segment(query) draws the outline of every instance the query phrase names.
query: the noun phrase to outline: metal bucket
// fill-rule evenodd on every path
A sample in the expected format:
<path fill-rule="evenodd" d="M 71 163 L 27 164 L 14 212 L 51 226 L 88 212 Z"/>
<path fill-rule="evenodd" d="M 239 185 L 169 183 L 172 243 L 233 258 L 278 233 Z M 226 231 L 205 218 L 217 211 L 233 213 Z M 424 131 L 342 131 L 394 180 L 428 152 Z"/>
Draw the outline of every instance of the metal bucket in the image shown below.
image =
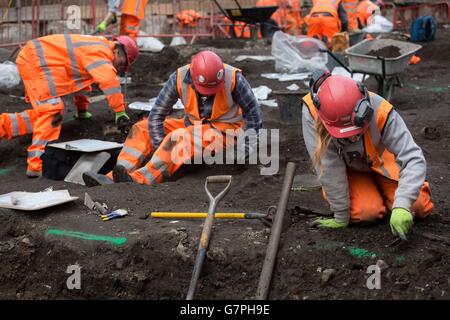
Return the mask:
<path fill-rule="evenodd" d="M 294 91 L 286 91 L 274 91 L 273 93 L 276 97 L 280 114 L 280 118 L 283 123 L 290 124 L 301 124 L 302 104 L 302 99 L 304 95 L 308 93 L 306 90 Z"/>

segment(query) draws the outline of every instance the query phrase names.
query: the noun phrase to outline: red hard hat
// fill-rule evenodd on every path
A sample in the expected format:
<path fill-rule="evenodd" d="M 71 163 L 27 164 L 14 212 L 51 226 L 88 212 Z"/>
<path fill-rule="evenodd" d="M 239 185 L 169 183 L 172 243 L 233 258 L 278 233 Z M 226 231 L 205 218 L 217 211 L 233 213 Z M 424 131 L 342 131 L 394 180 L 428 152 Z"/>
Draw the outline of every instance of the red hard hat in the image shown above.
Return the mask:
<path fill-rule="evenodd" d="M 190 74 L 196 90 L 203 95 L 208 95 L 215 94 L 224 87 L 224 74 L 225 72 L 223 63 L 220 57 L 212 51 L 201 51 L 192 58 L 190 69 Z"/>
<path fill-rule="evenodd" d="M 360 100 L 364 98 L 365 96 L 358 86 L 357 82 L 348 77 L 337 75 L 333 75 L 325 79 L 318 89 L 317 95 L 320 105 L 318 109 L 318 114 L 323 123 L 330 135 L 336 138 L 346 138 L 364 132 L 368 125 L 367 123 L 362 127 L 355 126 L 354 121 L 354 110 Z"/>
<path fill-rule="evenodd" d="M 136 42 L 131 38 L 127 36 L 123 35 L 119 36 L 115 36 L 113 40 L 118 42 L 124 46 L 127 58 L 127 67 L 124 69 L 128 69 L 130 65 L 134 63 L 137 58 L 139 54 L 139 49 Z"/>

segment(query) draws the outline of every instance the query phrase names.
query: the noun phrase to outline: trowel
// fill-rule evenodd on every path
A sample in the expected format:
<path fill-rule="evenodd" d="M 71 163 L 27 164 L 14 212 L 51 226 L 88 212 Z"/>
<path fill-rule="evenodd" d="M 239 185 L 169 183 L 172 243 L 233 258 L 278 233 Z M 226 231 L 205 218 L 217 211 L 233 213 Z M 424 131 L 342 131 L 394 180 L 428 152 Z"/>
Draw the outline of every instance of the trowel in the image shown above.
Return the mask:
<path fill-rule="evenodd" d="M 89 194 L 85 192 L 84 205 L 87 207 L 91 210 L 95 211 L 100 215 L 105 215 L 109 214 L 109 211 L 102 205 L 98 202 L 93 201 Z"/>

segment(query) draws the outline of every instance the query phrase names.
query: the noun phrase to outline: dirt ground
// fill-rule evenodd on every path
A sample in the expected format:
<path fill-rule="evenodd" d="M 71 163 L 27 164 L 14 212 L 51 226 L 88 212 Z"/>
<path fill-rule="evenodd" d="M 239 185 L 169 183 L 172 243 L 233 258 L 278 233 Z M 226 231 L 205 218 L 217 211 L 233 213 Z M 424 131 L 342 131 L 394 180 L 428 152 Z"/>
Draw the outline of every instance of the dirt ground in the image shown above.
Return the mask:
<path fill-rule="evenodd" d="M 0 209 L 0 299 L 90 299 L 94 298 L 153 299 L 184 299 L 187 292 L 202 226 L 202 221 L 144 219 L 152 211 L 207 211 L 208 201 L 204 189 L 204 180 L 208 175 L 233 174 L 232 189 L 217 208 L 220 212 L 266 212 L 267 207 L 278 204 L 286 161 L 296 161 L 298 174 L 311 173 L 311 165 L 302 139 L 300 122 L 291 126 L 281 122 L 278 109 L 263 107 L 264 127 L 280 129 L 280 172 L 272 176 L 260 176 L 258 166 L 198 165 L 184 168 L 175 180 L 151 187 L 129 183 L 90 188 L 44 178 L 31 180 L 25 177 L 26 149 L 31 137 L 0 142 L 0 194 L 16 191 L 37 192 L 51 186 L 56 190 L 67 189 L 80 200 L 42 211 L 29 213 Z M 437 40 L 426 44 L 418 54 L 422 59 L 421 63 L 409 67 L 403 75 L 404 88 L 396 88 L 392 102 L 403 117 L 426 156 L 435 211 L 428 219 L 416 223 L 407 242 L 385 248 L 394 239 L 387 219 L 376 224 L 365 226 L 351 226 L 343 230 L 329 231 L 310 228 L 309 223 L 317 217 L 296 214 L 294 207 L 301 206 L 328 213 L 320 192 L 292 192 L 288 206 L 291 224 L 283 234 L 269 298 L 277 299 L 450 299 L 450 247 L 443 241 L 434 241 L 424 237 L 428 233 L 447 238 L 449 228 L 450 132 L 448 124 L 450 120 L 450 64 L 445 53 L 450 51 L 450 29 L 438 29 Z M 197 299 L 251 299 L 255 294 L 271 230 L 257 220 L 215 220 L 209 251 L 197 292 Z M 133 84 L 128 86 L 128 101 L 142 101 L 156 96 L 169 74 L 201 48 L 213 48 L 226 62 L 242 69 L 254 88 L 264 84 L 275 90 L 284 89 L 293 82 L 281 82 L 261 78 L 260 74 L 274 71 L 273 62 L 233 61 L 237 55 L 270 54 L 270 46 L 262 44 L 252 45 L 245 42 L 204 41 L 191 47 L 169 48 L 158 54 L 143 53 L 132 72 Z M 93 121 L 73 121 L 74 107 L 67 103 L 61 141 L 83 138 L 105 139 L 102 126 L 113 124 L 113 115 L 104 102 L 92 104 Z M 107 203 L 110 208 L 127 208 L 131 214 L 126 218 L 103 222 L 82 205 L 85 191 L 98 201 Z M 126 244 L 120 245 L 49 234 L 48 229 L 66 230 L 126 239 Z M 1 92 L 0 112 L 15 112 L 28 107 L 20 97 L 20 90 Z M 380 291 L 366 288 L 367 268 L 382 259 L 388 266 L 382 273 Z M 81 290 L 68 290 L 66 285 L 68 265 L 81 265 Z M 423 135 L 424 127 L 430 127 L 434 135 Z M 133 112 L 133 119 L 137 120 L 143 113 Z M 375 91 L 374 81 L 369 79 L 369 87 Z"/>

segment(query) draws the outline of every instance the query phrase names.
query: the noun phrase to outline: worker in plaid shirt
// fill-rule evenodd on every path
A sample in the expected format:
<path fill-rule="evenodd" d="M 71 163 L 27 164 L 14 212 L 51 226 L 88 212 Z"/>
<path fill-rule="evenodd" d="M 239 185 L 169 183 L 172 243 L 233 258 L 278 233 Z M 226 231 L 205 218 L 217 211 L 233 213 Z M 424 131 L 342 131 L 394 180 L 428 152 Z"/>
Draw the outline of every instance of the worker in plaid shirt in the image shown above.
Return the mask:
<path fill-rule="evenodd" d="M 107 177 L 92 173 L 83 174 L 87 185 L 109 184 L 115 182 L 133 182 L 149 185 L 160 183 L 175 173 L 183 164 L 188 163 L 199 155 L 204 158 L 206 154 L 214 156 L 234 147 L 237 141 L 245 141 L 244 150 L 244 157 L 255 151 L 258 133 L 262 126 L 262 118 L 260 106 L 248 82 L 238 69 L 223 63 L 220 57 L 210 51 L 202 51 L 193 57 L 191 64 L 183 66 L 171 75 L 158 96 L 148 118 L 137 123 L 133 126 L 125 142 L 114 170 Z M 182 119 L 167 118 L 179 98 L 184 106 L 185 115 Z M 235 138 L 244 133 L 246 138 L 242 140 Z"/>

